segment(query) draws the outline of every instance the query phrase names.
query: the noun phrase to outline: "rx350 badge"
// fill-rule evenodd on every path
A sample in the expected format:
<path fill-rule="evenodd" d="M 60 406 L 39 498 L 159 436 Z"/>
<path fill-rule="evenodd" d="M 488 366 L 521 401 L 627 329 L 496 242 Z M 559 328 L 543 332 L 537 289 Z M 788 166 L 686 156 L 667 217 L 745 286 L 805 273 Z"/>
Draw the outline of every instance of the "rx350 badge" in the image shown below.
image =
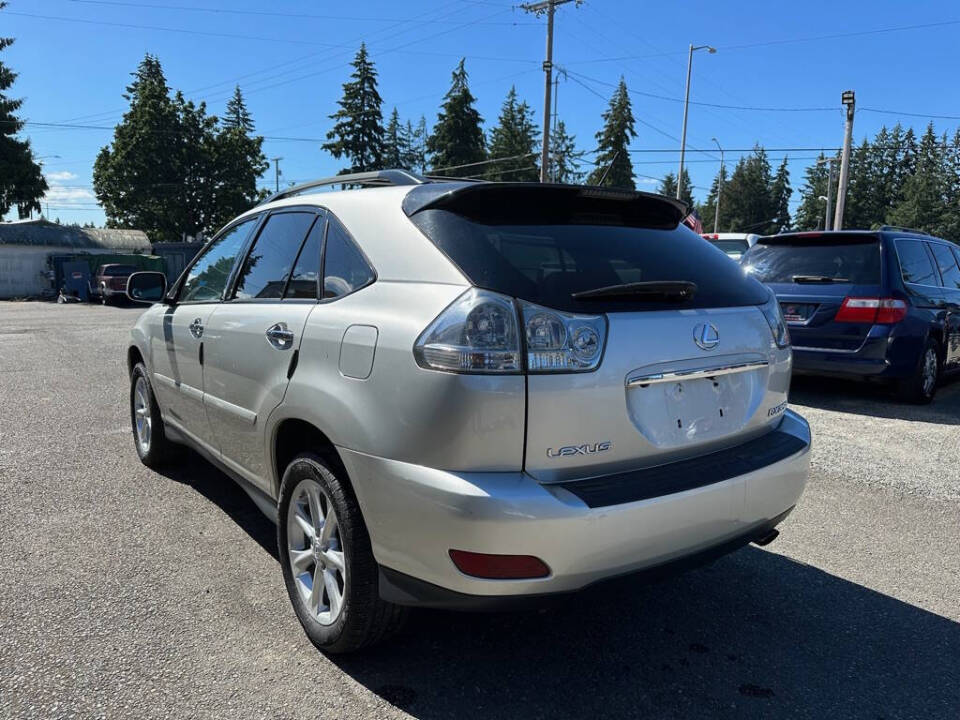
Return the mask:
<path fill-rule="evenodd" d="M 551 458 L 566 457 L 580 455 L 592 455 L 608 451 L 613 447 L 611 441 L 603 441 L 601 442 L 590 443 L 579 445 L 563 446 L 556 449 L 552 448 L 548 448 L 546 452 L 547 456 Z"/>

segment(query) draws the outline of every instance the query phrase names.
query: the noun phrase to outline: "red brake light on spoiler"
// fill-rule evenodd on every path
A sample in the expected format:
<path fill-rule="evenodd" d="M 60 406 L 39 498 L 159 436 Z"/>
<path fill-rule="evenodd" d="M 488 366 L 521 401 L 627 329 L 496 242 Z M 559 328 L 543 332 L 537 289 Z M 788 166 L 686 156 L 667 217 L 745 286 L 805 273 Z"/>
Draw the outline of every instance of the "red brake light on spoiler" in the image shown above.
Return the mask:
<path fill-rule="evenodd" d="M 907 314 L 907 306 L 905 301 L 893 298 L 859 297 L 851 297 L 847 296 L 844 300 L 835 317 L 835 322 L 845 322 L 879 324 L 894 324 L 901 321 Z"/>

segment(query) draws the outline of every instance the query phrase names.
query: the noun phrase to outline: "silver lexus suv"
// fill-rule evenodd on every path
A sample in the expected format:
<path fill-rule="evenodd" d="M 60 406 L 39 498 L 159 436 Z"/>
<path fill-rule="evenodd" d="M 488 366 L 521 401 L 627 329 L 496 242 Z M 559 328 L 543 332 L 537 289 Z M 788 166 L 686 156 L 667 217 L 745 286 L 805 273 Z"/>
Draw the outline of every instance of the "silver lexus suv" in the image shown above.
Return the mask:
<path fill-rule="evenodd" d="M 131 300 L 154 303 L 134 326 L 128 350 L 131 414 L 137 453 L 150 468 L 178 459 L 177 446 L 187 444 L 231 476 L 276 523 L 283 579 L 299 620 L 316 647 L 343 653 L 372 644 L 398 628 L 408 607 L 494 608 L 568 593 L 617 575 L 689 566 L 752 542 L 766 544 L 796 504 L 807 480 L 811 437 L 807 422 L 787 408 L 792 364 L 788 333 L 773 295 L 719 251 L 680 223 L 685 206 L 660 195 L 577 186 L 469 182 L 417 177 L 399 170 L 321 180 L 283 192 L 242 215 L 214 237 L 170 289 L 158 273 L 135 273 L 126 287 Z"/>

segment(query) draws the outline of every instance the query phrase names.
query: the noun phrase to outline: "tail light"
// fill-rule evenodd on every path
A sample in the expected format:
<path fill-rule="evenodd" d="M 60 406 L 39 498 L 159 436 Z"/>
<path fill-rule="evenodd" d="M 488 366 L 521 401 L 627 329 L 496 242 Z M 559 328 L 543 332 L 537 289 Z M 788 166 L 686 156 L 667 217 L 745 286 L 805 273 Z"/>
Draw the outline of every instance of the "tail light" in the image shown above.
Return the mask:
<path fill-rule="evenodd" d="M 790 338 L 789 331 L 782 313 L 782 309 L 775 295 L 771 292 L 769 301 L 760 307 L 760 308 L 771 330 L 775 342 L 778 348 L 787 348 L 790 344 Z"/>
<path fill-rule="evenodd" d="M 859 297 L 846 297 L 843 302 L 835 317 L 835 322 L 843 322 L 877 324 L 894 324 L 901 321 L 907 314 L 907 305 L 905 301 L 893 298 Z"/>
<path fill-rule="evenodd" d="M 557 311 L 521 301 L 519 311 L 512 298 L 483 289 L 471 288 L 444 310 L 423 332 L 413 348 L 418 365 L 424 368 L 466 373 L 520 373 L 522 369 L 520 323 L 527 350 L 525 367 L 529 373 L 562 372 L 582 372 L 596 369 L 603 354 L 606 332 L 606 318 L 602 315 L 579 315 Z"/>

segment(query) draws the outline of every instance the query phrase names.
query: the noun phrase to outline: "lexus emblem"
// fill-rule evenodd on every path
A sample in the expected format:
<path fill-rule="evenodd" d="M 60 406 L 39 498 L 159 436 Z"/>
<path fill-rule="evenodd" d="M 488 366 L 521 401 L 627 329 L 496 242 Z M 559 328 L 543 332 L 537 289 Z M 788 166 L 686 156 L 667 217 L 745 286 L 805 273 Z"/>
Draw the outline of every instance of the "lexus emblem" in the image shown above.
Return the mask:
<path fill-rule="evenodd" d="M 711 323 L 702 323 L 695 326 L 693 333 L 694 341 L 698 347 L 705 351 L 714 349 L 719 343 L 719 335 L 717 327 Z"/>

